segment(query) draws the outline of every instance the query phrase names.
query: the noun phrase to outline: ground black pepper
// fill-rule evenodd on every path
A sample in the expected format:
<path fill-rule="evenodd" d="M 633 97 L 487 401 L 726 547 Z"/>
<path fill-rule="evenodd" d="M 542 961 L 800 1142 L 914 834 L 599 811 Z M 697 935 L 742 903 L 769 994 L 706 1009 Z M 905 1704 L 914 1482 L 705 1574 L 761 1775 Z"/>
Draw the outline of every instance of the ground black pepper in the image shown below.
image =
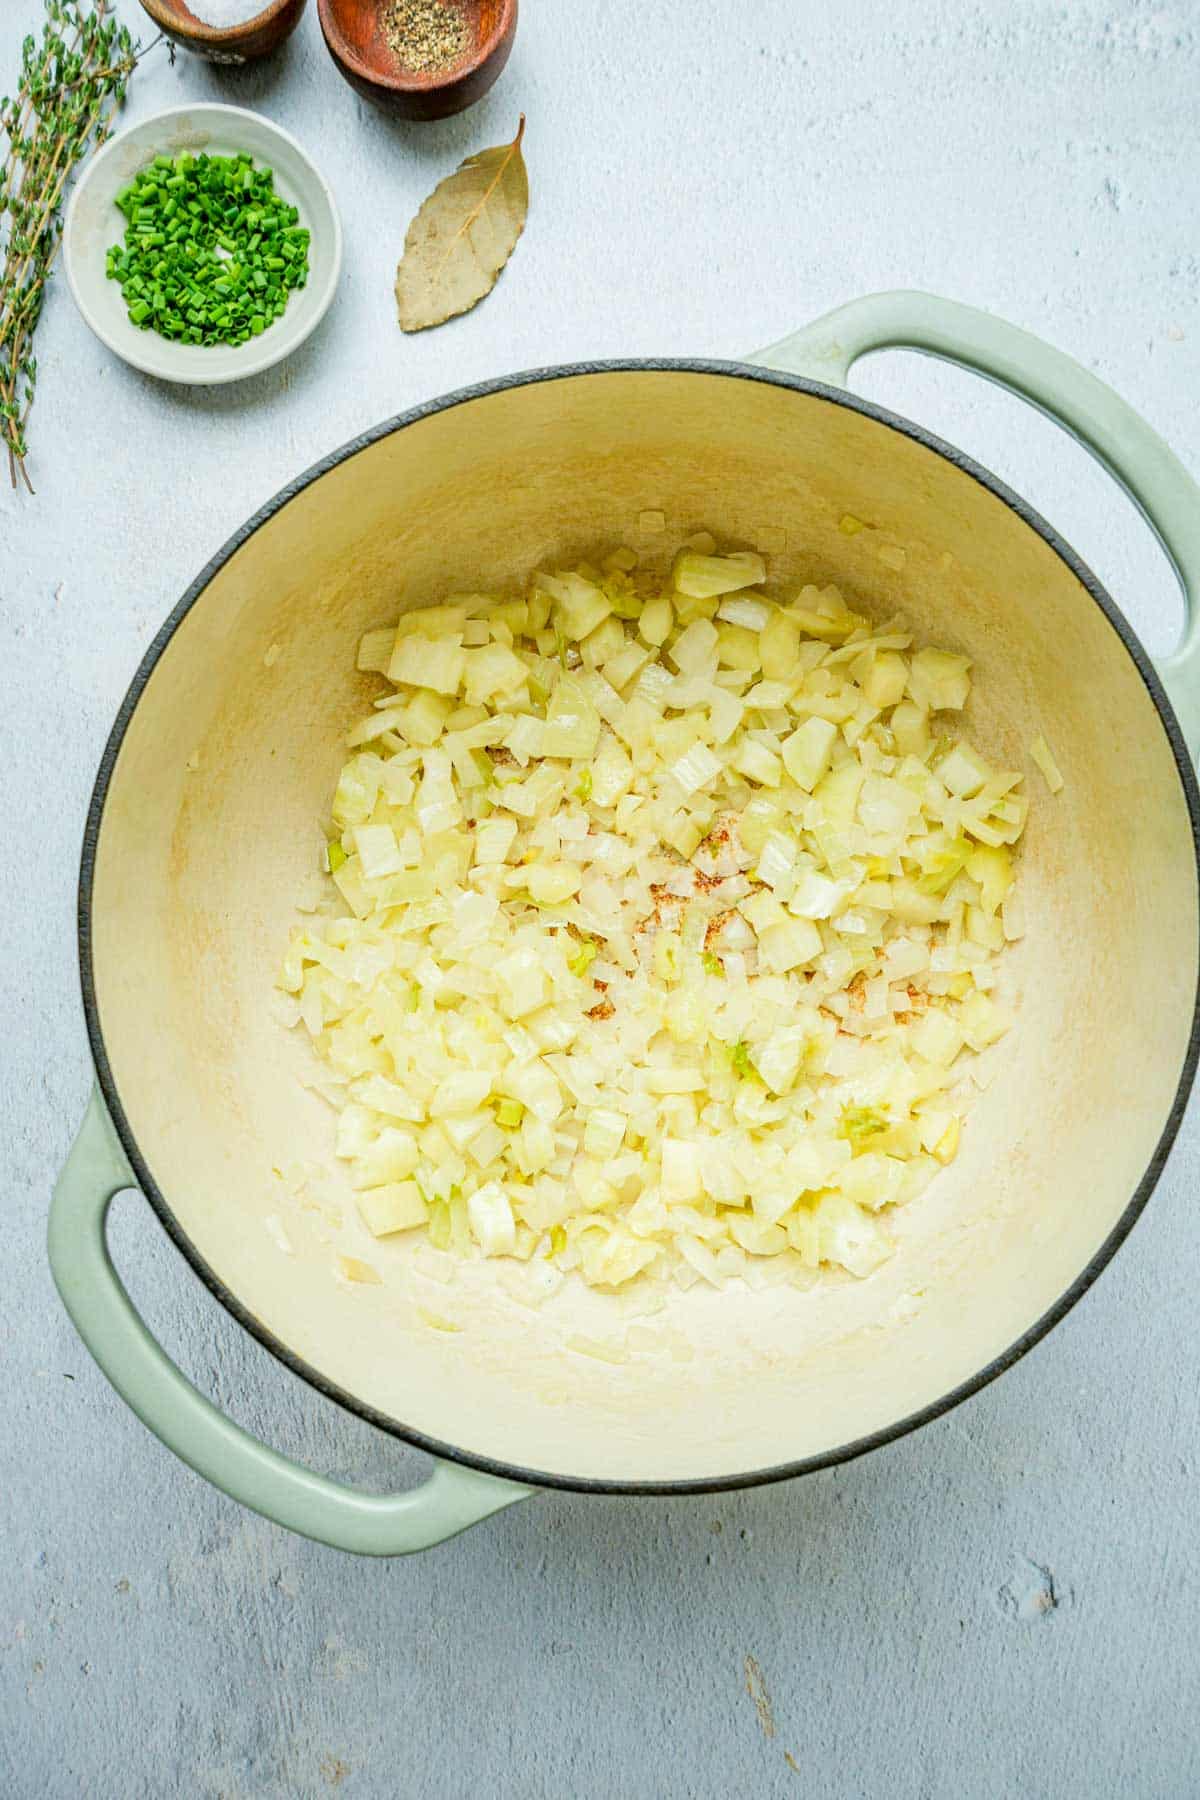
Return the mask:
<path fill-rule="evenodd" d="M 391 0 L 384 14 L 384 32 L 388 45 L 401 63 L 413 73 L 434 74 L 449 68 L 459 61 L 468 46 L 468 27 L 462 9 L 451 0 Z"/>

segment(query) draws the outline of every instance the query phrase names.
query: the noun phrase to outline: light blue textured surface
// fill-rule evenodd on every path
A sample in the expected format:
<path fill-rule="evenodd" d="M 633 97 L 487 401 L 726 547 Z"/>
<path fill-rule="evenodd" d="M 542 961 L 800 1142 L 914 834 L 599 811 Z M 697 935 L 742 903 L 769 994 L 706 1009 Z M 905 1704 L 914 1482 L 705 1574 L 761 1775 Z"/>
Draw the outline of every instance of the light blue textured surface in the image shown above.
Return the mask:
<path fill-rule="evenodd" d="M 311 11 L 286 53 L 263 71 L 223 74 L 157 55 L 133 83 L 130 116 L 199 96 L 260 106 L 303 139 L 334 184 L 348 233 L 346 282 L 329 320 L 293 362 L 242 389 L 183 393 L 131 374 L 88 336 L 59 285 L 38 338 L 43 380 L 32 427 L 36 502 L 0 489 L 0 1011 L 9 1029 L 0 1082 L 5 1149 L 0 1480 L 8 1517 L 0 1582 L 0 1792 L 17 1800 L 365 1797 L 858 1796 L 906 1800 L 1192 1796 L 1200 1789 L 1195 1598 L 1197 1132 L 1193 1110 L 1148 1214 L 1101 1284 L 1034 1355 L 955 1415 L 857 1465 L 783 1489 L 682 1502 L 543 1497 L 420 1559 L 361 1563 L 286 1536 L 208 1491 L 138 1427 L 82 1352 L 53 1294 L 42 1250 L 46 1195 L 86 1101 L 89 1072 L 76 994 L 73 895 L 80 826 L 104 734 L 145 644 L 186 583 L 230 531 L 289 476 L 365 425 L 452 386 L 518 367 L 590 355 L 747 352 L 858 292 L 912 284 L 991 308 L 1055 341 L 1115 385 L 1200 470 L 1200 265 L 1195 246 L 1200 18 L 1194 5 L 964 4 L 955 0 L 661 1 L 526 0 L 510 71 L 476 111 L 445 125 L 406 129 L 372 115 L 334 75 Z M 860 369 L 856 385 L 968 448 L 1037 503 L 1104 578 L 1153 649 L 1174 641 L 1179 603 L 1148 533 L 1099 472 L 1047 424 L 973 379 L 897 356 Z M 245 1338 L 197 1285 L 139 1200 L 119 1207 L 115 1252 L 150 1323 L 193 1377 L 235 1416 L 314 1468 L 383 1489 L 417 1477 L 425 1461 L 326 1405 Z M 492 300 L 446 330 L 404 340 L 393 323 L 390 280 L 406 222 L 431 184 L 469 150 L 510 135 L 523 108 L 534 200 L 529 229 Z M 0 11 L 0 87 L 40 7 L 11 0 Z"/>

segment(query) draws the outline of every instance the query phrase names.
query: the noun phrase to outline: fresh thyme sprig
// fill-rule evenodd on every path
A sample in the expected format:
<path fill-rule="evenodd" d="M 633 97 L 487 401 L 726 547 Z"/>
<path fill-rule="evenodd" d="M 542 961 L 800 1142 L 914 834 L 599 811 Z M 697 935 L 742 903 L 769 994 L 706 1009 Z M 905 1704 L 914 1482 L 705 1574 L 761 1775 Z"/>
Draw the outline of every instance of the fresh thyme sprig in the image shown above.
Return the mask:
<path fill-rule="evenodd" d="M 20 81 L 14 98 L 0 98 L 0 128 L 8 142 L 0 168 L 0 439 L 7 452 L 11 482 L 17 486 L 18 474 L 31 494 L 25 431 L 38 373 L 32 343 L 61 236 L 63 195 L 77 165 L 109 135 L 113 115 L 124 99 L 129 77 L 144 51 L 112 14 L 111 0 L 47 0 L 40 41 L 32 32 L 23 41 Z"/>

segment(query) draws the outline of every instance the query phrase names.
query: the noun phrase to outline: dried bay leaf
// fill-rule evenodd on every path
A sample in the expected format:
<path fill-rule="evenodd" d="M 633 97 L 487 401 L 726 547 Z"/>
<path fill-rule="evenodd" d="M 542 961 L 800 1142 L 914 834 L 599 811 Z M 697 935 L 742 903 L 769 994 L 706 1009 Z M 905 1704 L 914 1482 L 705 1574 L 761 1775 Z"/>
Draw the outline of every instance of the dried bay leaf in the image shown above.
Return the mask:
<path fill-rule="evenodd" d="M 430 194 L 409 226 L 395 286 L 401 329 L 411 332 L 433 327 L 470 310 L 492 290 L 524 227 L 528 208 L 528 177 L 521 149 L 526 120 L 522 113 L 516 138 L 509 144 L 490 148 L 468 158 Z"/>

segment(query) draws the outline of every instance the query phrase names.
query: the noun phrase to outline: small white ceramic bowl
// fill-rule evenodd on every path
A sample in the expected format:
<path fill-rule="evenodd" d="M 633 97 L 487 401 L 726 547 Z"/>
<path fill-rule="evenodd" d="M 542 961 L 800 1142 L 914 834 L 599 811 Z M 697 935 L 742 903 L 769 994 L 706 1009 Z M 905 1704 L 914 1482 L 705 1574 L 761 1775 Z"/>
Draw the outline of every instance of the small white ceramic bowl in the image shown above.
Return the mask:
<path fill-rule="evenodd" d="M 192 385 L 226 383 L 253 375 L 284 359 L 316 328 L 332 301 L 342 263 L 342 230 L 329 186 L 294 138 L 262 116 L 242 108 L 217 103 L 172 108 L 143 120 L 109 142 L 88 162 L 71 198 L 64 225 L 63 252 L 68 285 L 86 323 L 105 344 L 134 367 L 161 379 Z M 185 150 L 225 155 L 245 150 L 257 164 L 271 166 L 279 195 L 299 209 L 300 221 L 310 232 L 308 284 L 292 293 L 284 313 L 260 336 L 235 347 L 182 345 L 131 324 L 120 285 L 105 274 L 108 247 L 122 239 L 126 222 L 114 201 L 138 172 L 160 154 L 176 155 Z"/>

